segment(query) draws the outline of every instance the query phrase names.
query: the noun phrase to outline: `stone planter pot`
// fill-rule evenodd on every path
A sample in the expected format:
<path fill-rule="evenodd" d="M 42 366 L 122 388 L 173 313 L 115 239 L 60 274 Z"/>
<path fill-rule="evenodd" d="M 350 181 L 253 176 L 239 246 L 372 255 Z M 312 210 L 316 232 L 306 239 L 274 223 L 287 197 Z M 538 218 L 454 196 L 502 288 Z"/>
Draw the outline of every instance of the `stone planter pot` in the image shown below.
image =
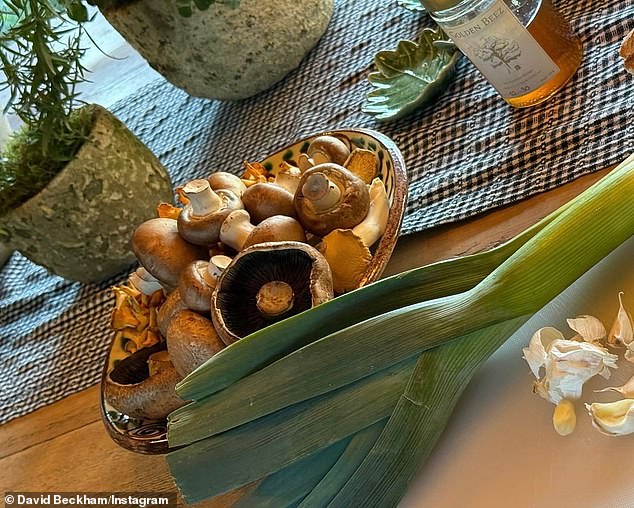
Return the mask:
<path fill-rule="evenodd" d="M 317 42 L 325 31 L 333 12 L 334 0 L 242 0 L 239 7 L 233 8 L 217 3 L 202 11 L 194 10 L 192 17 L 183 17 L 177 12 L 176 1 L 136 0 L 122 7 L 104 8 L 102 12 L 114 28 L 147 60 L 150 65 L 176 86 L 195 96 L 226 100 L 243 99 L 269 88 L 298 66 L 305 55 Z"/>
<path fill-rule="evenodd" d="M 18 251 L 34 262 L 65 278 L 85 282 L 95 282 L 111 277 L 130 267 L 136 258 L 130 249 L 130 240 L 135 227 L 146 219 L 156 216 L 156 206 L 161 201 L 173 202 L 173 190 L 168 174 L 153 153 L 139 140 L 113 115 L 102 107 L 92 105 L 94 122 L 89 136 L 73 159 L 41 192 L 0 218 L 0 243 Z"/>

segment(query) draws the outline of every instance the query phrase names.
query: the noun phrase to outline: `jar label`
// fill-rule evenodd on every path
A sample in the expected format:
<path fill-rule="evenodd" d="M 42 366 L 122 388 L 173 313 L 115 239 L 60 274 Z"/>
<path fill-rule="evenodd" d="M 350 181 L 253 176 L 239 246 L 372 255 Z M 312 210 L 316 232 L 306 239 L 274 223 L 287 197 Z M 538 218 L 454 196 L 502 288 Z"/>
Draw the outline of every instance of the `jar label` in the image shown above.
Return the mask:
<path fill-rule="evenodd" d="M 544 84 L 561 70 L 515 16 L 511 10 L 502 0 L 493 2 L 490 8 L 469 21 L 449 27 L 443 26 L 444 30 L 497 90 L 504 99 L 519 97 L 535 90 Z"/>

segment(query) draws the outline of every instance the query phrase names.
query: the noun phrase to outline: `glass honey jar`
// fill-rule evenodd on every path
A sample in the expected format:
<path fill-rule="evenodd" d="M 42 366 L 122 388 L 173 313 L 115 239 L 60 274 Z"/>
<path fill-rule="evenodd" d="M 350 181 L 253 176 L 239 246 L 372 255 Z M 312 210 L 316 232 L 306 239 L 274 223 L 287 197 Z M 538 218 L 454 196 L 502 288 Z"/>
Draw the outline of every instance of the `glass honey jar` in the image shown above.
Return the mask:
<path fill-rule="evenodd" d="M 421 0 L 431 16 L 496 89 L 503 99 L 515 107 L 526 107 L 538 104 L 548 99 L 565 85 L 573 76 L 581 63 L 583 49 L 579 38 L 574 35 L 569 24 L 554 7 L 550 0 Z"/>

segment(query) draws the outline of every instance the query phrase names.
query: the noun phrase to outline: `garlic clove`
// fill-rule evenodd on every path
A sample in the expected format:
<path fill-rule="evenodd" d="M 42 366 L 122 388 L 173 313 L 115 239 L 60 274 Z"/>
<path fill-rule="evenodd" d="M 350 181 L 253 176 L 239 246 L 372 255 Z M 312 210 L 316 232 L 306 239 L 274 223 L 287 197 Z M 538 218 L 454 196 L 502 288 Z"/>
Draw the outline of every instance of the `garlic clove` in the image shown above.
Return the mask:
<path fill-rule="evenodd" d="M 594 391 L 598 393 L 611 391 L 619 392 L 628 398 L 634 398 L 634 376 L 627 382 L 623 386 L 613 387 L 607 387 L 603 389 Z"/>
<path fill-rule="evenodd" d="M 575 429 L 577 420 L 574 406 L 572 401 L 568 399 L 563 399 L 556 407 L 553 414 L 553 424 L 555 429 L 560 435 L 565 436 L 571 434 Z"/>
<path fill-rule="evenodd" d="M 607 435 L 614 436 L 626 435 L 634 432 L 634 399 L 624 399 L 619 401 L 608 403 L 594 403 L 585 405 L 592 419 L 593 426 L 602 433 Z"/>
<path fill-rule="evenodd" d="M 607 378 L 611 375 L 609 368 L 616 368 L 617 356 L 609 353 L 606 349 L 590 343 L 561 339 L 552 342 L 546 349 L 545 376 L 534 383 L 534 391 L 547 400 L 557 405 L 564 399 L 576 400 L 580 398 L 584 383 L 597 374 Z"/>
<path fill-rule="evenodd" d="M 527 348 L 523 348 L 523 357 L 527 362 L 535 378 L 539 379 L 539 369 L 544 366 L 547 360 L 547 354 L 546 350 L 555 340 L 563 340 L 564 336 L 560 331 L 553 327 L 544 327 L 537 330 L 532 337 Z"/>
<path fill-rule="evenodd" d="M 634 334 L 632 321 L 631 317 L 624 308 L 622 298 L 624 292 L 619 292 L 618 296 L 619 302 L 619 309 L 615 320 L 608 336 L 608 344 L 615 346 L 619 345 L 624 346 L 628 349 L 625 356 L 629 361 L 633 361 L 631 357 L 634 352 Z"/>
<path fill-rule="evenodd" d="M 582 315 L 575 318 L 570 318 L 566 320 L 570 328 L 579 334 L 584 341 L 595 344 L 599 344 L 606 338 L 607 334 L 606 329 L 599 319 L 590 315 Z"/>

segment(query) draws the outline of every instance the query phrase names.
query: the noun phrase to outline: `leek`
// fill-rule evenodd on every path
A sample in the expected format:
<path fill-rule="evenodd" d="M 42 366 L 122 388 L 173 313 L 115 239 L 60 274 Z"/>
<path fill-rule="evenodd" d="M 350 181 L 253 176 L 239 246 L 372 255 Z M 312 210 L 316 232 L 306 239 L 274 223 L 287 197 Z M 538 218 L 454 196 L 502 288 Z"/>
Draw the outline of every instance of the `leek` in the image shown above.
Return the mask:
<path fill-rule="evenodd" d="M 197 401 L 170 415 L 169 436 L 171 445 L 193 443 L 168 455 L 168 464 L 186 501 L 198 501 L 279 471 L 391 415 L 378 441 L 354 474 L 334 464 L 330 477 L 332 492 L 318 494 L 337 506 L 366 506 L 372 495 L 391 506 L 401 495 L 418 462 L 424 459 L 442 430 L 458 396 L 479 365 L 511 331 L 634 233 L 634 155 L 628 160 L 528 235 L 521 236 L 513 252 L 503 251 L 498 268 L 487 255 L 472 256 L 469 263 L 448 262 L 381 281 L 356 292 L 268 328 L 234 344 L 185 380 L 183 393 L 196 394 Z M 420 292 L 419 299 L 440 294 L 445 296 L 376 314 L 383 306 L 390 307 L 398 296 L 399 282 L 412 283 L 411 273 L 425 274 L 424 279 L 435 281 L 434 290 Z M 370 293 L 393 301 L 376 303 L 356 314 L 357 318 L 372 311 L 372 317 L 333 332 L 338 323 L 322 323 L 321 320 L 346 313 Z M 386 476 L 374 492 L 364 477 L 374 466 Z M 459 273 L 474 267 L 482 281 L 470 289 L 465 287 L 468 276 Z M 444 362 L 457 368 L 452 379 L 443 378 Z M 248 359 L 271 346 L 276 351 L 265 358 Z M 400 474 L 396 458 L 403 461 L 403 479 L 386 485 Z M 436 412 L 425 412 L 419 402 L 436 404 Z M 328 334 L 319 339 L 317 330 L 321 324 L 328 324 Z M 417 291 L 410 283 L 406 302 Z M 256 372 L 246 375 L 280 356 L 278 360 Z M 271 338 L 278 337 L 284 344 L 278 348 Z M 216 414 L 215 405 L 230 414 Z M 443 276 L 452 273 L 445 289 Z M 229 366 L 237 367 L 238 373 L 229 373 Z M 488 276 L 482 266 L 494 269 Z M 384 455 L 392 447 L 395 456 Z M 401 397 L 408 378 L 408 391 Z M 351 450 L 358 464 L 360 455 Z M 418 451 L 406 452 L 414 444 Z M 410 379 L 415 360 L 418 366 Z M 446 271 L 436 279 L 434 273 Z"/>
<path fill-rule="evenodd" d="M 472 288 L 563 211 L 572 201 L 504 244 L 486 252 L 431 264 L 383 279 L 380 284 L 372 284 L 338 297 L 315 308 L 260 330 L 222 350 L 177 385 L 177 393 L 185 400 L 199 400 L 226 387 L 277 359 L 328 334 L 386 312 L 426 300 L 462 292 Z"/>
<path fill-rule="evenodd" d="M 477 331 L 471 335 L 436 347 L 421 354 L 407 386 L 378 440 L 363 462 L 328 506 L 345 508 L 351 506 L 375 507 L 396 506 L 411 480 L 427 457 L 445 427 L 460 396 L 475 373 L 491 354 L 531 317 L 524 316 Z"/>
<path fill-rule="evenodd" d="M 293 406 L 256 420 L 233 430 L 202 440 L 194 446 L 184 447 L 168 454 L 167 461 L 172 475 L 176 478 L 183 497 L 189 504 L 245 485 L 278 471 L 309 455 L 325 448 L 389 416 L 396 405 L 399 395 L 405 387 L 415 364 L 415 357 L 338 390 Z"/>
<path fill-rule="evenodd" d="M 204 400 L 176 411 L 171 415 L 168 435 L 171 445 L 187 444 L 241 425 L 267 414 L 349 384 L 453 338 L 527 314 L 534 313 L 625 240 L 634 232 L 634 196 L 633 156 L 579 197 L 475 287 L 466 292 L 412 305 L 382 314 L 324 337 L 292 353 Z M 213 366 L 212 361 L 203 367 Z"/>

